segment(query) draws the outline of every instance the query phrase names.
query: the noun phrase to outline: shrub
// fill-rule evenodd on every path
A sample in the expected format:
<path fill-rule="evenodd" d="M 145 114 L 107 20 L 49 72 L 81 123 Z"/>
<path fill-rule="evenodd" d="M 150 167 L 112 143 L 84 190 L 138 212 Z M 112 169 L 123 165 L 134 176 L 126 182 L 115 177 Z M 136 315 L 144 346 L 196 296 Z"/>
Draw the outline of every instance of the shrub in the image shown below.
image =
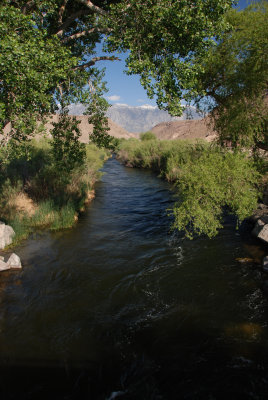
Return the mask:
<path fill-rule="evenodd" d="M 222 221 L 224 209 L 236 215 L 239 221 L 250 215 L 256 206 L 259 194 L 258 187 L 261 175 L 258 171 L 260 165 L 247 154 L 240 151 L 233 152 L 200 140 L 196 141 L 179 140 L 167 141 L 132 141 L 123 142 L 118 153 L 119 158 L 128 165 L 146 168 L 151 168 L 160 172 L 160 175 L 170 181 L 175 182 L 179 200 L 171 212 L 174 217 L 173 227 L 185 231 L 186 235 L 191 238 L 195 235 L 205 234 L 210 237 L 214 236 L 222 226 Z"/>
<path fill-rule="evenodd" d="M 151 140 L 155 140 L 157 139 L 155 135 L 155 134 L 150 131 L 145 132 L 140 134 L 140 139 L 143 141 Z"/>
<path fill-rule="evenodd" d="M 180 171 L 179 178 L 176 184 L 179 196 L 179 200 L 175 205 L 173 209 L 174 221 L 173 227 L 185 231 L 187 237 L 191 238 L 195 235 L 205 234 L 209 237 L 215 236 L 222 227 L 223 211 L 224 209 L 237 216 L 238 222 L 251 215 L 257 204 L 259 194 L 257 186 L 260 176 L 252 161 L 245 154 L 238 152 L 232 152 L 224 151 L 216 147 L 203 152 L 197 160 L 188 160 L 183 166 Z"/>
<path fill-rule="evenodd" d="M 99 149 L 93 144 L 86 145 L 83 154 L 84 162 L 72 162 L 72 167 L 69 171 L 65 160 L 61 165 L 60 158 L 55 159 L 55 149 L 52 145 L 53 141 L 46 139 L 32 141 L 28 143 L 28 157 L 21 153 L 17 158 L 13 158 L 6 163 L 1 165 L 1 174 L 0 187 L 1 191 L 0 208 L 0 218 L 11 225 L 16 233 L 15 242 L 25 237 L 35 228 L 44 227 L 51 229 L 60 229 L 72 226 L 77 218 L 77 214 L 84 204 L 94 183 L 101 176 L 100 169 L 110 153 L 106 150 Z M 33 208 L 30 213 L 19 208 L 16 201 L 20 196 L 29 203 L 34 200 Z M 65 141 L 66 146 L 69 140 L 73 141 L 72 137 Z M 72 150 L 70 146 L 70 157 L 72 157 Z"/>

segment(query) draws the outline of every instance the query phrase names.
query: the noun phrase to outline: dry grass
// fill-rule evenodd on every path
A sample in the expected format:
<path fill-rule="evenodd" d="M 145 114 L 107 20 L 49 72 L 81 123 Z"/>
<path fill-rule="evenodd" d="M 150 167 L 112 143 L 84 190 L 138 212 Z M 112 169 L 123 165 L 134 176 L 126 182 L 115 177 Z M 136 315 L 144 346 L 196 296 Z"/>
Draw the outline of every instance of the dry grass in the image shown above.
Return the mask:
<path fill-rule="evenodd" d="M 32 199 L 27 196 L 27 194 L 20 192 L 11 200 L 11 204 L 12 208 L 14 207 L 16 211 L 16 213 L 20 214 L 21 213 L 26 214 L 29 216 L 33 216 L 36 211 L 38 207 L 37 206 L 33 201 Z"/>

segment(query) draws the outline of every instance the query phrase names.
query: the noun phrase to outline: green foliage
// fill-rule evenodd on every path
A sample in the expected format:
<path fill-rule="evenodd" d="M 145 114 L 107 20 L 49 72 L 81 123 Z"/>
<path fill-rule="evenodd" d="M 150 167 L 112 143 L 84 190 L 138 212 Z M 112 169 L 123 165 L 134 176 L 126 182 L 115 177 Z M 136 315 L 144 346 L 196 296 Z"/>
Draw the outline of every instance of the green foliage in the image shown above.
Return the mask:
<path fill-rule="evenodd" d="M 222 226 L 222 220 L 223 210 L 226 209 L 237 216 L 239 221 L 251 215 L 257 205 L 258 197 L 257 183 L 260 178 L 260 176 L 250 159 L 245 154 L 237 152 L 233 153 L 215 147 L 203 152 L 198 159 L 186 163 L 181 169 L 177 185 L 180 199 L 175 205 L 173 211 L 175 219 L 174 222 L 174 227 L 180 230 L 184 230 L 187 237 L 191 238 L 195 235 L 205 234 L 209 237 L 214 237 Z"/>
<path fill-rule="evenodd" d="M 98 148 L 93 144 L 86 145 L 83 152 L 85 162 L 81 165 L 75 161 L 72 170 L 68 170 L 54 158 L 54 141 L 42 139 L 28 142 L 29 159 L 24 156 L 13 159 L 8 163 L 1 165 L 0 186 L 1 191 L 0 208 L 1 219 L 12 226 L 16 232 L 15 243 L 24 238 L 34 229 L 39 228 L 59 229 L 71 227 L 75 222 L 79 211 L 83 208 L 94 183 L 100 176 L 99 170 L 109 155 L 108 151 Z M 21 199 L 26 205 L 25 210 L 18 208 L 17 199 Z M 69 152 L 64 151 L 64 155 Z"/>
<path fill-rule="evenodd" d="M 49 200 L 40 203 L 38 209 L 34 215 L 29 222 L 32 227 L 46 227 L 52 230 L 57 230 L 69 228 L 73 226 L 77 215 L 77 211 L 72 204 L 68 204 L 61 207 L 60 208 L 55 205 L 53 201 Z"/>
<path fill-rule="evenodd" d="M 261 175 L 258 171 L 258 165 L 245 153 L 237 151 L 232 152 L 215 145 L 200 141 L 194 142 L 177 140 L 171 141 L 147 141 L 129 140 L 121 144 L 118 156 L 126 165 L 145 168 L 151 168 L 157 171 L 169 181 L 173 181 L 179 198 L 172 211 L 174 218 L 173 228 L 185 231 L 187 237 L 191 238 L 195 235 L 205 234 L 210 237 L 214 237 L 222 226 L 223 213 L 227 211 L 236 215 L 239 222 L 249 216 L 256 207 L 259 194 L 258 187 L 260 183 Z"/>
<path fill-rule="evenodd" d="M 113 151 L 117 151 L 119 149 L 121 141 L 126 139 L 121 138 L 111 137 L 110 144 L 109 143 L 109 148 Z"/>
<path fill-rule="evenodd" d="M 12 245 L 16 245 L 22 240 L 27 238 L 32 231 L 32 229 L 29 225 L 29 220 L 26 216 L 22 216 L 17 214 L 14 214 L 12 219 L 11 219 L 7 221 L 10 226 L 14 229 L 15 235 L 12 242 Z"/>
<path fill-rule="evenodd" d="M 76 60 L 68 49 L 69 48 L 63 47 L 58 37 L 54 36 L 48 37 L 47 32 L 42 29 L 37 29 L 34 21 L 32 15 L 24 15 L 21 10 L 10 5 L 9 2 L 4 2 L 0 7 L 0 33 L 2 38 L 1 42 L 0 65 L 1 69 L 0 98 L 0 128 L 3 128 L 8 122 L 12 122 L 12 129 L 9 135 L 15 140 L 20 142 L 24 140 L 33 133 L 36 123 L 37 118 L 50 112 L 55 110 L 55 102 L 53 96 L 55 89 L 60 81 L 66 79 L 69 70 L 76 65 Z"/>
<path fill-rule="evenodd" d="M 148 131 L 140 134 L 140 138 L 142 141 L 149 140 L 155 140 L 157 139 L 155 135 L 156 134 L 154 134 L 150 131 Z"/>
<path fill-rule="evenodd" d="M 158 106 L 169 111 L 173 115 L 181 115 L 182 107 L 180 103 L 186 92 L 192 92 L 197 76 L 202 70 L 202 65 L 198 62 L 192 63 L 197 56 L 202 57 L 214 42 L 214 38 L 222 32 L 226 26 L 224 17 L 225 13 L 231 6 L 233 2 L 226 0 L 204 0 L 200 1 L 184 0 L 177 1 L 161 0 L 129 0 L 127 1 L 119 1 L 112 5 L 107 23 L 111 31 L 107 39 L 107 48 L 111 51 L 125 51 L 130 50 L 127 60 L 128 74 L 140 74 L 142 84 L 150 98 L 156 96 Z"/>
<path fill-rule="evenodd" d="M 53 158 L 55 163 L 57 167 L 61 172 L 65 172 L 69 173 L 71 171 L 76 167 L 80 167 L 84 164 L 86 155 L 85 144 L 81 143 L 79 140 L 81 133 L 79 129 L 79 121 L 74 117 L 69 117 L 65 114 L 61 114 L 58 122 L 53 124 L 54 128 L 51 132 L 53 138 L 52 145 Z"/>
<path fill-rule="evenodd" d="M 221 143 L 228 142 L 234 146 L 260 147 L 268 150 L 268 139 L 267 132 L 268 122 L 267 118 L 268 60 L 268 2 L 260 1 L 249 6 L 242 11 L 232 10 L 227 14 L 228 21 L 231 27 L 223 36 L 216 47 L 212 47 L 203 58 L 203 72 L 199 74 L 197 92 L 202 95 L 197 100 L 200 107 L 212 111 L 215 127 L 219 134 Z M 205 102 L 203 96 L 207 96 Z"/>
<path fill-rule="evenodd" d="M 204 55 L 214 38 L 225 26 L 224 13 L 232 5 L 232 0 L 206 0 L 193 2 L 189 0 L 178 1 L 152 0 L 146 2 L 139 0 L 109 0 L 103 1 L 65 0 L 37 0 L 33 1 L 15 0 L 2 0 L 0 7 L 0 32 L 1 36 L 0 73 L 0 129 L 7 128 L 1 144 L 6 146 L 11 137 L 15 143 L 25 142 L 34 132 L 38 118 L 43 121 L 49 113 L 54 113 L 58 102 L 62 111 L 71 103 L 78 102 L 86 104 L 90 122 L 94 125 L 92 139 L 98 146 L 102 145 L 109 147 L 110 141 L 105 113 L 109 104 L 103 98 L 106 89 L 103 80 L 103 71 L 95 67 L 96 63 L 103 60 L 115 61 L 117 57 L 108 54 L 100 56 L 96 55 L 96 46 L 106 37 L 106 50 L 109 52 L 129 50 L 127 65 L 129 74 L 140 74 L 142 83 L 150 97 L 157 96 L 158 105 L 174 114 L 180 114 L 182 109 L 180 102 L 184 93 L 191 89 L 200 70 L 200 63 L 193 64 L 193 55 Z"/>
<path fill-rule="evenodd" d="M 180 169 L 180 166 L 191 160 L 195 160 L 198 156 L 208 145 L 206 142 L 202 141 L 174 140 L 170 141 L 166 140 L 156 141 L 158 140 L 141 141 L 134 139 L 130 139 L 121 143 L 118 153 L 120 160 L 129 166 L 146 168 L 150 168 L 157 171 L 169 181 L 175 181 L 178 177 Z"/>
<path fill-rule="evenodd" d="M 104 83 L 101 81 L 103 77 L 104 73 L 103 71 L 99 73 L 95 72 L 94 77 L 95 81 L 94 90 L 92 91 L 90 99 L 89 98 L 86 112 L 89 116 L 88 122 L 93 124 L 93 132 L 90 136 L 91 141 L 99 147 L 111 148 L 112 137 L 108 133 L 109 129 L 108 124 L 108 118 L 106 117 L 106 113 L 109 105 L 105 98 L 102 97 L 102 95 L 106 90 Z"/>

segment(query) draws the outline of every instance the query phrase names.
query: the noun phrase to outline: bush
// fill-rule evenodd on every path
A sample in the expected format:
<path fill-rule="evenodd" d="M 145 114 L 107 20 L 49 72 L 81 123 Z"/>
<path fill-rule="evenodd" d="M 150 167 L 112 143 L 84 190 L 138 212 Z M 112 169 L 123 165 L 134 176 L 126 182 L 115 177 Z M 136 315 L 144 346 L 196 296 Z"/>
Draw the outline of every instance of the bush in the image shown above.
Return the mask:
<path fill-rule="evenodd" d="M 51 229 L 59 229 L 71 227 L 77 218 L 78 211 L 82 208 L 95 181 L 100 178 L 101 174 L 98 170 L 102 167 L 109 154 L 107 150 L 99 149 L 93 144 L 86 145 L 84 153 L 84 163 L 74 162 L 70 170 L 66 169 L 67 164 L 60 165 L 60 160 L 54 158 L 55 149 L 52 145 L 53 141 L 46 139 L 32 141 L 28 143 L 28 157 L 22 154 L 6 163 L 1 165 L 1 176 L 0 187 L 1 191 L 0 208 L 0 219 L 12 226 L 16 233 L 15 242 L 26 237 L 34 228 L 45 227 Z M 17 207 L 19 198 L 32 207 L 31 212 L 24 207 Z"/>
<path fill-rule="evenodd" d="M 148 132 L 141 133 L 140 136 L 140 140 L 144 141 L 149 140 L 155 140 L 157 139 L 155 135 L 155 134 L 150 131 L 146 131 Z"/>
<path fill-rule="evenodd" d="M 223 211 L 224 209 L 237 216 L 239 222 L 251 215 L 254 209 L 256 209 L 259 194 L 257 186 L 260 176 L 251 160 L 243 153 L 234 153 L 222 150 L 218 148 L 214 148 L 203 152 L 197 160 L 191 160 L 186 162 L 180 170 L 179 179 L 176 184 L 179 196 L 179 200 L 175 205 L 173 209 L 174 221 L 173 227 L 185 231 L 187 237 L 191 238 L 195 235 L 205 234 L 209 237 L 215 236 L 222 227 Z"/>
<path fill-rule="evenodd" d="M 232 152 L 215 145 L 202 141 L 184 141 L 180 140 L 166 141 L 129 141 L 121 144 L 118 156 L 126 165 L 145 168 L 150 168 L 160 172 L 160 175 L 175 184 L 179 199 L 171 212 L 174 217 L 173 227 L 185 231 L 187 237 L 191 238 L 195 235 L 205 234 L 210 237 L 214 236 L 222 226 L 223 212 L 227 210 L 236 215 L 239 222 L 249 216 L 256 207 L 259 193 L 258 188 L 261 175 L 258 171 L 260 163 L 255 161 L 247 154 L 240 151 Z"/>

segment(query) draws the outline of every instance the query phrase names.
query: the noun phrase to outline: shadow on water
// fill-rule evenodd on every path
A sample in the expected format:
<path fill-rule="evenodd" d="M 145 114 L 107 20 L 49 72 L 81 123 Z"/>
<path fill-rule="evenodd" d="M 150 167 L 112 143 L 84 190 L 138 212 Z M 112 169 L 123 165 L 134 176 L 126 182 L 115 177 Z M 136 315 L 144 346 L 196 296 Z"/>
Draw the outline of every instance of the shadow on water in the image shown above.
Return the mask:
<path fill-rule="evenodd" d="M 73 230 L 63 232 L 36 234 L 16 250 L 25 266 L 22 272 L 6 276 L 1 295 L 0 328 L 0 379 L 1 399 L 42 399 L 177 399 L 265 399 L 268 392 L 267 301 L 260 288 L 260 271 L 253 265 L 239 265 L 234 258 L 247 256 L 248 252 L 234 228 L 234 221 L 227 219 L 225 229 L 213 240 L 201 238 L 192 241 L 184 240 L 181 235 L 170 232 L 166 209 L 172 206 L 174 200 L 170 186 L 150 172 L 127 169 L 113 159 L 106 163 L 102 180 L 96 187 L 96 197 Z"/>

